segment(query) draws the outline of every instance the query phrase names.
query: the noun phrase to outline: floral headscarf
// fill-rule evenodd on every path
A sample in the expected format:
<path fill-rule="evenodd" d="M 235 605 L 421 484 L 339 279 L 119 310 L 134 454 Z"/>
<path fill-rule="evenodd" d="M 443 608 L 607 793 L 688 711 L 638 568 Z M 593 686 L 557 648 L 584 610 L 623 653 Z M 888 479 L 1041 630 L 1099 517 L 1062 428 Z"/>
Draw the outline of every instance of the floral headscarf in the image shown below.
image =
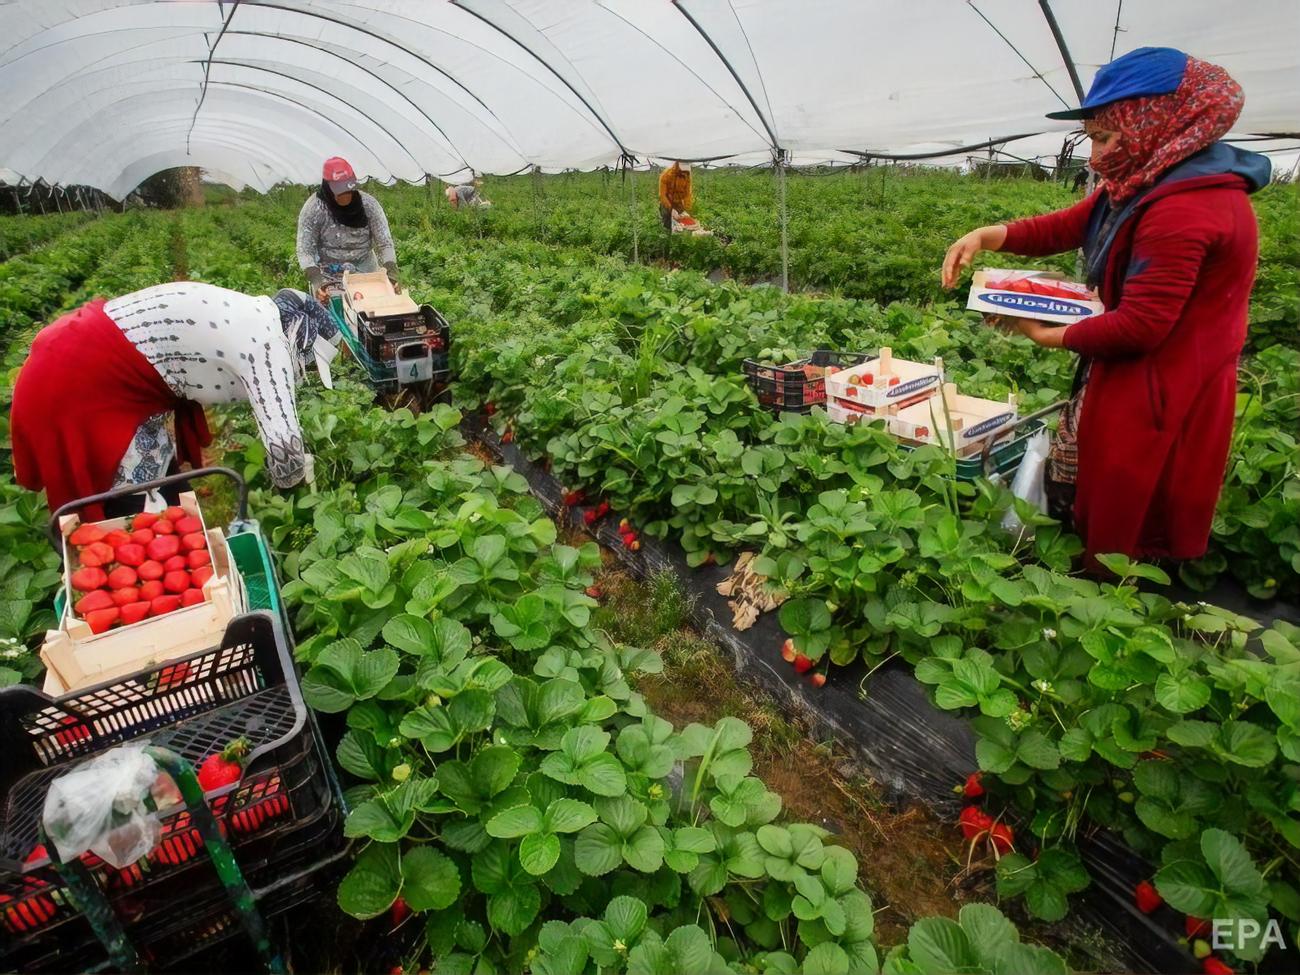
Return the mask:
<path fill-rule="evenodd" d="M 1097 162 L 1095 168 L 1112 203 L 1122 203 L 1143 188 L 1154 183 L 1165 170 L 1211 145 L 1227 133 L 1240 115 L 1244 105 L 1244 92 L 1223 68 L 1190 56 L 1179 88 L 1167 94 L 1124 99 L 1101 108 L 1094 119 L 1098 126 L 1119 133 L 1118 143 Z"/>

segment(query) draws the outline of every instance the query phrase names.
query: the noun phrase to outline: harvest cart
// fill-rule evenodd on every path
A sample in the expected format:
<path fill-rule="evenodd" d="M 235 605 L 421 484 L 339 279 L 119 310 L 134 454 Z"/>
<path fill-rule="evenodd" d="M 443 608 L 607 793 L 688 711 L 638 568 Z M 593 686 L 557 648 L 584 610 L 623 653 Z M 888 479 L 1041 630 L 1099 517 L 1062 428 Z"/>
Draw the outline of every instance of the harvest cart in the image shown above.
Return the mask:
<path fill-rule="evenodd" d="M 0 743 L 5 755 L 0 782 L 0 969 L 27 971 L 58 971 L 169 965 L 242 931 L 254 937 L 267 967 L 274 968 L 275 953 L 263 945 L 266 918 L 301 903 L 348 851 L 341 827 L 346 807 L 313 715 L 303 703 L 274 568 L 256 524 L 247 517 L 246 487 L 233 471 L 206 468 L 180 477 L 228 476 L 238 484 L 238 516 L 230 527 L 231 550 L 254 610 L 233 620 L 216 645 L 72 692 L 51 693 L 23 684 L 0 690 Z M 157 812 L 162 838 L 146 857 L 119 870 L 87 852 L 71 864 L 57 864 L 41 834 L 41 816 L 47 790 L 55 779 L 115 746 L 147 738 L 182 784 L 182 801 Z M 251 745 L 239 781 L 208 793 L 185 791 L 185 771 L 241 736 Z M 174 477 L 73 502 L 55 514 L 50 533 L 61 541 L 58 517 L 85 505 L 174 483 Z"/>
<path fill-rule="evenodd" d="M 330 310 L 348 348 L 365 373 L 367 383 L 383 401 L 393 408 L 407 406 L 417 412 L 449 397 L 449 371 L 450 326 L 436 311 L 428 309 L 437 319 L 431 323 L 434 333 L 432 341 L 424 339 L 403 341 L 382 334 L 368 344 L 345 315 L 343 297 L 336 295 L 330 299 Z M 381 352 L 391 349 L 393 357 L 387 361 L 376 358 L 371 349 Z M 440 345 L 439 351 L 434 351 L 433 344 Z"/>

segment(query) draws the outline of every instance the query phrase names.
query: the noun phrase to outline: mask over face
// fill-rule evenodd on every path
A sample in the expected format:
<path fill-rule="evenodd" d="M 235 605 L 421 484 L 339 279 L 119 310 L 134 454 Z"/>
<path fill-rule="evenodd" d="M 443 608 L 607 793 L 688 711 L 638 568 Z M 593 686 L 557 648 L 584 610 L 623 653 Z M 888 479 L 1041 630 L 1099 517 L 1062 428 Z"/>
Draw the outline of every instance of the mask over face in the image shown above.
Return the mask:
<path fill-rule="evenodd" d="M 333 388 L 330 363 L 337 354 L 341 336 L 331 314 L 317 301 L 303 292 L 291 289 L 283 289 L 271 298 L 279 310 L 281 323 L 295 369 L 295 380 L 301 380 L 307 367 L 314 363 L 326 388 Z"/>

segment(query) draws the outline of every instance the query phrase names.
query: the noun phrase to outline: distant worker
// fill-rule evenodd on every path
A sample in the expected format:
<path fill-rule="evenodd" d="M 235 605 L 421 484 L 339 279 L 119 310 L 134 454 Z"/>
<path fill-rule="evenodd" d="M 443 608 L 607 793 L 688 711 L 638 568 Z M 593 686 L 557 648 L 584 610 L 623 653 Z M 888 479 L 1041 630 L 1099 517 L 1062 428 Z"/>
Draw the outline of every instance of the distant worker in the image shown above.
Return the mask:
<path fill-rule="evenodd" d="M 299 214 L 296 246 L 298 264 L 306 275 L 312 294 L 319 299 L 325 300 L 327 287 L 340 284 L 344 271 L 374 272 L 383 267 L 394 287 L 398 289 L 398 273 L 394 245 L 385 213 L 381 205 L 373 196 L 357 189 L 358 183 L 350 163 L 339 157 L 332 157 L 324 162 L 322 184 L 304 204 Z"/>
<path fill-rule="evenodd" d="M 250 405 L 265 452 L 267 473 L 276 487 L 288 488 L 311 476 L 311 457 L 306 453 L 294 395 L 306 368 L 315 363 L 326 386 L 331 386 L 329 367 L 340 336 L 332 318 L 320 304 L 301 291 L 284 289 L 272 297 L 240 293 L 201 282 L 175 282 L 151 287 L 110 300 L 95 299 L 40 330 L 14 385 L 10 416 L 16 482 L 33 491 L 46 490 L 49 509 L 126 485 L 146 483 L 180 471 L 180 464 L 203 467 L 203 450 L 211 441 L 204 406 L 244 402 Z M 140 510 L 143 500 L 138 496 L 109 503 L 102 516 L 114 517 Z"/>
<path fill-rule="evenodd" d="M 983 249 L 1040 257 L 1082 247 L 1088 284 L 1098 288 L 1106 312 L 1062 327 L 1027 318 L 1013 320 L 1017 330 L 1039 345 L 1070 350 L 1080 356 L 1072 396 L 1062 415 L 1048 461 L 1045 484 L 1050 512 L 1083 538 L 1090 565 L 1098 554 L 1119 553 L 1145 560 L 1198 558 L 1206 549 L 1229 455 L 1237 396 L 1237 367 L 1247 334 L 1248 302 L 1256 269 L 1259 234 L 1248 195 L 1269 183 L 1269 158 L 1220 141 L 1238 119 L 1245 101 L 1241 87 L 1222 68 L 1169 48 L 1140 48 L 1100 68 L 1082 108 L 1048 116 L 1081 120 L 1092 143 L 1090 164 L 1100 179 L 1097 192 L 1065 210 L 973 230 L 950 246 L 941 271 L 944 287 L 953 287 L 961 270 Z"/>
<path fill-rule="evenodd" d="M 675 214 L 689 214 L 693 205 L 691 166 L 689 162 L 678 161 L 662 171 L 659 180 L 659 196 L 661 221 L 665 229 L 671 233 Z"/>
<path fill-rule="evenodd" d="M 445 191 L 446 198 L 453 209 L 458 209 L 462 206 L 483 207 L 490 207 L 491 203 L 481 195 L 482 179 L 476 178 L 470 182 L 453 186 L 449 185 Z"/>

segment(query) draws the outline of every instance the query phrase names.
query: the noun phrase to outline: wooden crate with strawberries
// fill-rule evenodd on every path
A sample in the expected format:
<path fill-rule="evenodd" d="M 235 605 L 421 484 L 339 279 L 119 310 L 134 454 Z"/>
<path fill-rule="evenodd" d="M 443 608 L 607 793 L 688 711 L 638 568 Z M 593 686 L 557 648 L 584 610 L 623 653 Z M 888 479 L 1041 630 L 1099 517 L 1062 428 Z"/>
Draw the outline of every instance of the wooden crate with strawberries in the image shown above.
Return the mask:
<path fill-rule="evenodd" d="M 159 512 L 84 524 L 76 514 L 60 518 L 65 570 L 64 608 L 58 629 L 48 631 L 40 656 L 65 690 L 74 690 L 138 670 L 149 664 L 179 658 L 219 644 L 229 621 L 245 609 L 243 590 L 221 530 L 206 528 L 194 493 L 181 494 L 178 505 Z"/>

